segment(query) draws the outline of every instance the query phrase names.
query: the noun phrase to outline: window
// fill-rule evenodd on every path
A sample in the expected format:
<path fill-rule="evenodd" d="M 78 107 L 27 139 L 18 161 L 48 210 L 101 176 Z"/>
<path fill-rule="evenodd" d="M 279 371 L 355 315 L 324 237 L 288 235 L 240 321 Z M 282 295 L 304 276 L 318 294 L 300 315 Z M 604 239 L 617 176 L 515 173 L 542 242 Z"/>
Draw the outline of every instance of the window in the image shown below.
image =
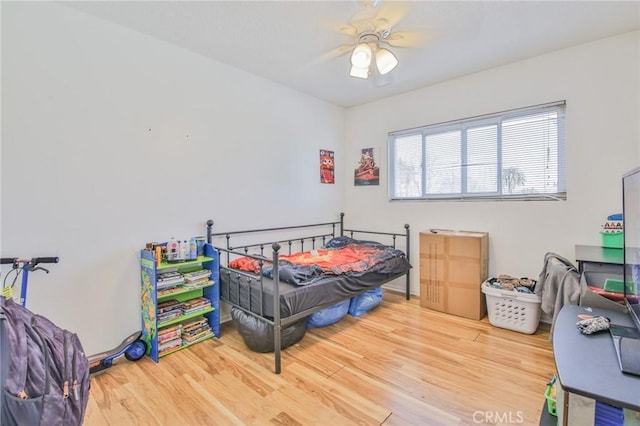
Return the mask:
<path fill-rule="evenodd" d="M 407 130 L 390 133 L 388 139 L 390 170 L 390 199 L 400 199 L 566 199 L 564 140 L 564 117 L 565 101 L 549 104 Z"/>

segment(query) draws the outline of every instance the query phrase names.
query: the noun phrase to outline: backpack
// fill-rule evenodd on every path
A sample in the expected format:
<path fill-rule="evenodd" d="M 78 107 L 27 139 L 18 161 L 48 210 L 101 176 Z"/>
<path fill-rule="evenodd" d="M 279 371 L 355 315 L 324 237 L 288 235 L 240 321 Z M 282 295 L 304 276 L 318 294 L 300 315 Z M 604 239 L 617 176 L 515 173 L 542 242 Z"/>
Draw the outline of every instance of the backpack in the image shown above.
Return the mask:
<path fill-rule="evenodd" d="M 33 313 L 12 300 L 0 297 L 0 321 L 2 335 L 0 365 L 2 372 L 1 425 L 82 425 L 89 396 L 90 384 L 88 360 L 77 335 L 59 327 L 45 317 Z"/>

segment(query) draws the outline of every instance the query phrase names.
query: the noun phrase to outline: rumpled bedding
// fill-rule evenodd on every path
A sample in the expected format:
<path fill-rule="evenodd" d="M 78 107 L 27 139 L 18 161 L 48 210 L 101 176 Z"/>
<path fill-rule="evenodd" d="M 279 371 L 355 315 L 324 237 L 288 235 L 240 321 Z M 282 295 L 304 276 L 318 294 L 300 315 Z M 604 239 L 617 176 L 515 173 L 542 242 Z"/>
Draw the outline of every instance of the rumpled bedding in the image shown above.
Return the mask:
<path fill-rule="evenodd" d="M 333 238 L 321 248 L 315 250 L 280 256 L 279 269 L 279 280 L 298 285 L 308 285 L 324 275 L 342 275 L 359 276 L 370 271 L 385 272 L 385 261 L 398 257 L 406 256 L 401 250 L 372 241 L 358 240 L 345 236 Z M 273 263 L 267 260 L 261 262 L 256 259 L 248 257 L 240 257 L 229 262 L 229 267 L 258 274 L 262 273 L 266 277 L 273 278 Z"/>

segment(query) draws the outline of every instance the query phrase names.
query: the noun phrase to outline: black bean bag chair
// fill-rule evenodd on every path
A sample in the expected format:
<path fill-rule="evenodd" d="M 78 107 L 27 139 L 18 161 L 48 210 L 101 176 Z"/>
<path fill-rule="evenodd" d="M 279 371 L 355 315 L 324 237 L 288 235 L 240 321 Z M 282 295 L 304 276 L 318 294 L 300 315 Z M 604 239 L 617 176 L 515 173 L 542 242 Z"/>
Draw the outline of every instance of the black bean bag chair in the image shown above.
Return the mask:
<path fill-rule="evenodd" d="M 231 312 L 232 319 L 234 324 L 239 331 L 247 347 L 253 351 L 263 353 L 274 352 L 273 326 L 233 306 Z M 302 319 L 281 329 L 281 349 L 286 348 L 300 341 L 305 335 L 307 328 L 307 318 Z"/>

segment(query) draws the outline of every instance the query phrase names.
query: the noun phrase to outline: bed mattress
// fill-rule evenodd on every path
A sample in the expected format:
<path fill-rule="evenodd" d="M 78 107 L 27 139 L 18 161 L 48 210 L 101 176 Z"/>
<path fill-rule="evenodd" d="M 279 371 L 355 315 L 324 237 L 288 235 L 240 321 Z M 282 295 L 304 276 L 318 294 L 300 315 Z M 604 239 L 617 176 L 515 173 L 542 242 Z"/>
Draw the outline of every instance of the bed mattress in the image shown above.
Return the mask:
<path fill-rule="evenodd" d="M 386 260 L 373 271 L 354 275 L 326 275 L 309 284 L 299 285 L 283 282 L 279 282 L 280 302 L 280 316 L 284 318 L 319 306 L 341 301 L 405 275 L 411 267 L 406 257 L 402 256 Z M 274 312 L 273 305 L 274 281 L 264 276 L 248 274 L 225 268 L 220 268 L 221 299 L 232 303 L 264 317 L 273 317 Z M 262 289 L 260 284 L 262 280 Z"/>

